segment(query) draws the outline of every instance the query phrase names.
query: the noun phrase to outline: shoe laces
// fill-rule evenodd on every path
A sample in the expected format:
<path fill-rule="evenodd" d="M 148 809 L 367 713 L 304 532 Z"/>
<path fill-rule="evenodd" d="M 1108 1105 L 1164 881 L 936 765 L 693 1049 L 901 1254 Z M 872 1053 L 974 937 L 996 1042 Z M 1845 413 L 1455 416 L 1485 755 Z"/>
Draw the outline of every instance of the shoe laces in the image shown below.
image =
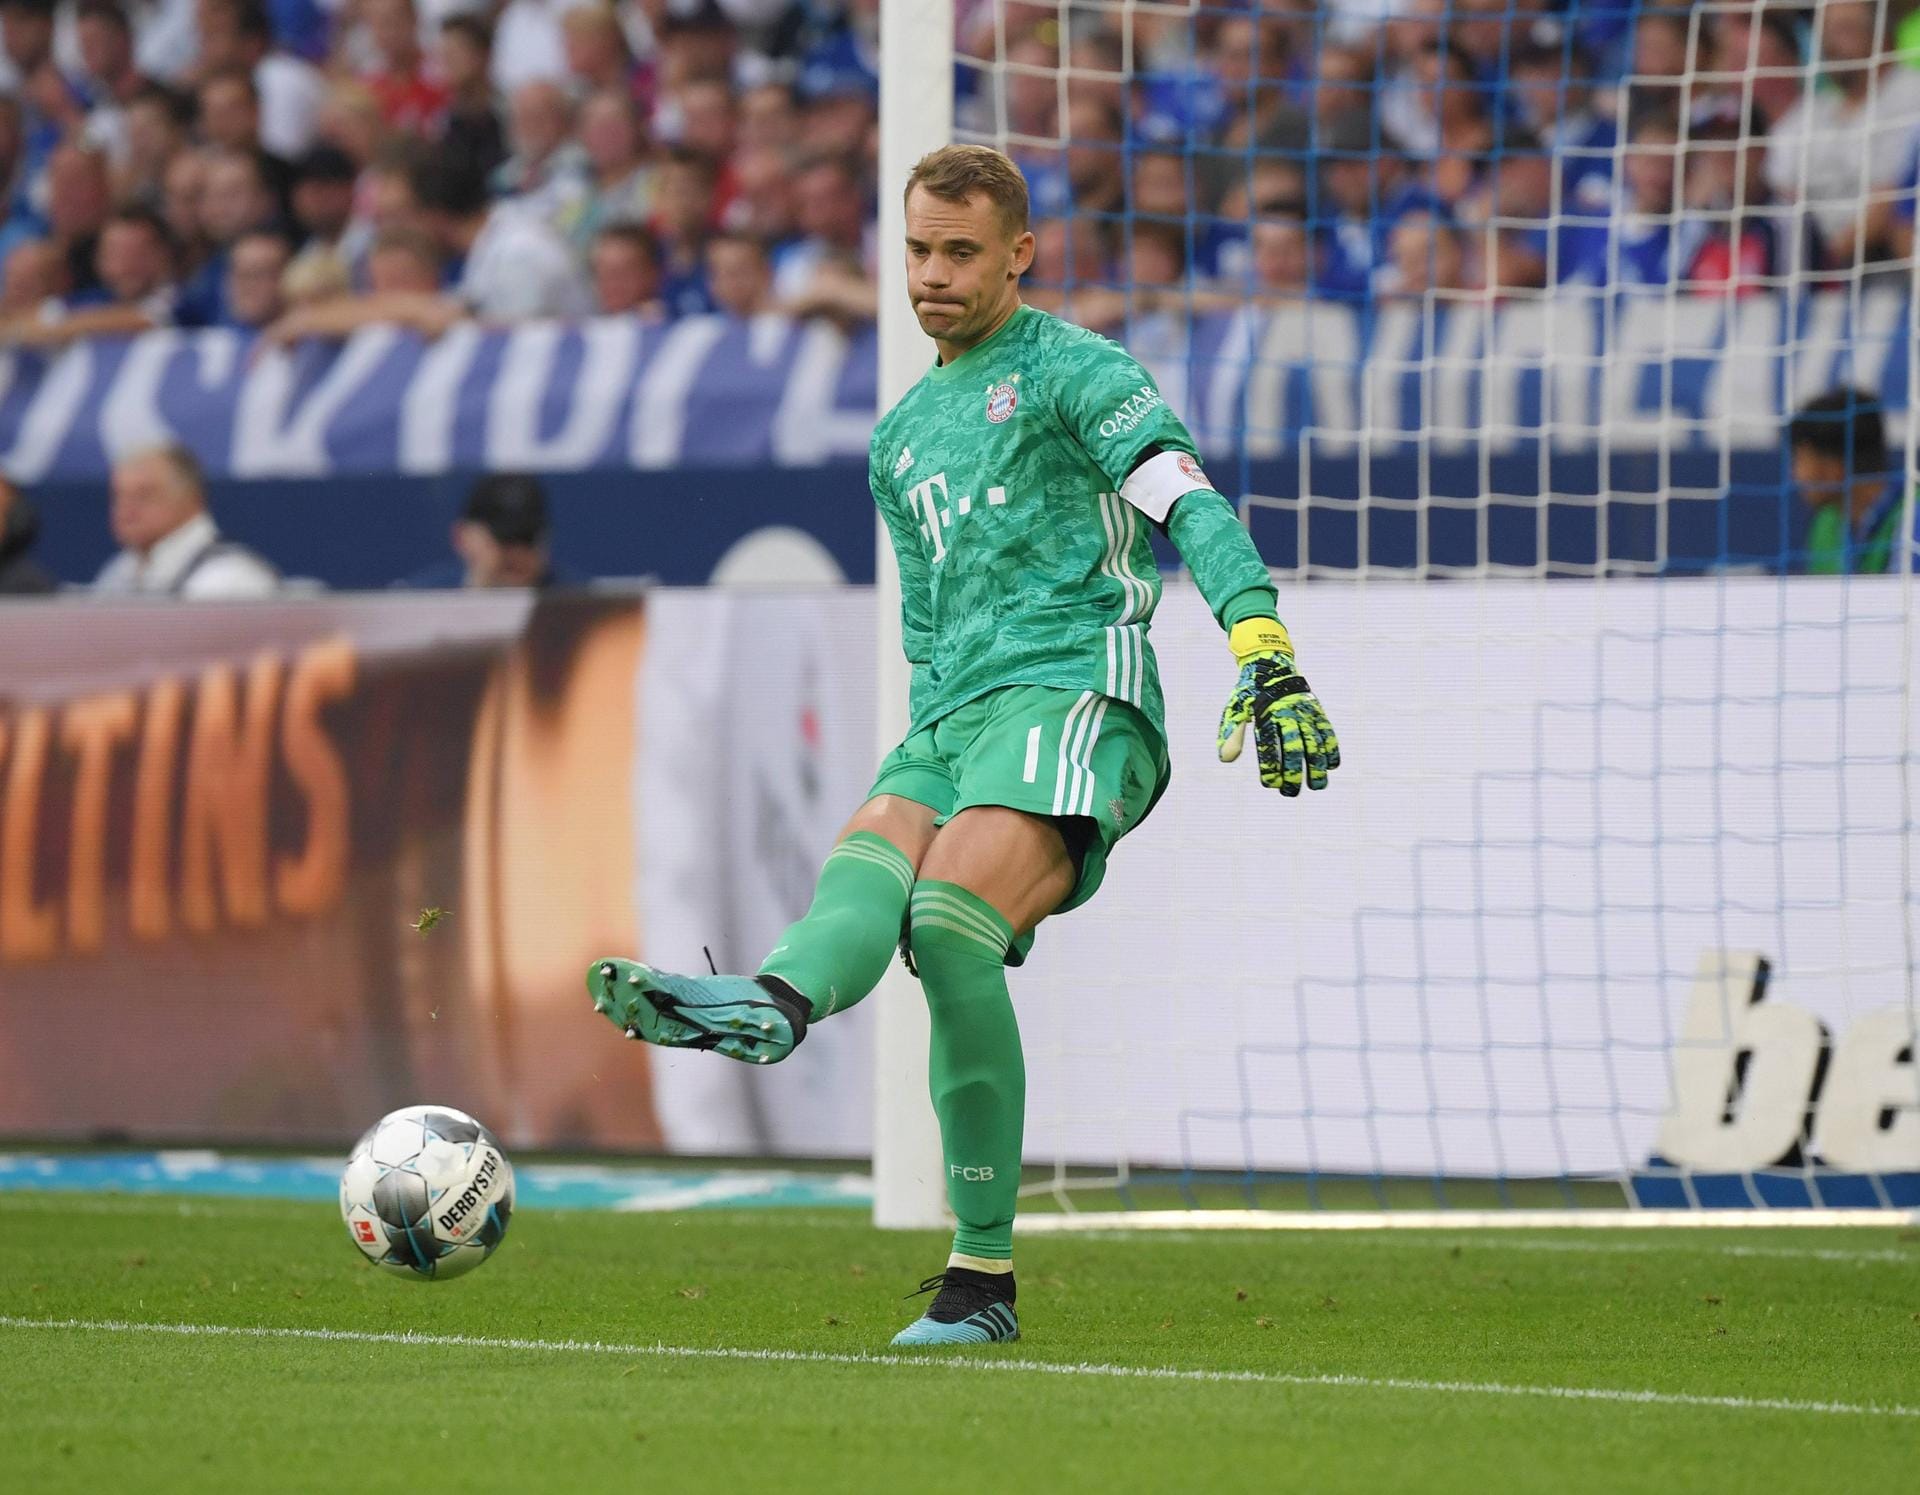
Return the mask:
<path fill-rule="evenodd" d="M 906 1295 L 908 1299 L 930 1293 L 936 1293 L 933 1303 L 926 1309 L 926 1316 L 938 1322 L 959 1322 L 992 1305 L 1011 1301 L 1010 1296 L 983 1282 L 980 1274 L 961 1275 L 952 1268 L 924 1279 L 913 1293 Z"/>

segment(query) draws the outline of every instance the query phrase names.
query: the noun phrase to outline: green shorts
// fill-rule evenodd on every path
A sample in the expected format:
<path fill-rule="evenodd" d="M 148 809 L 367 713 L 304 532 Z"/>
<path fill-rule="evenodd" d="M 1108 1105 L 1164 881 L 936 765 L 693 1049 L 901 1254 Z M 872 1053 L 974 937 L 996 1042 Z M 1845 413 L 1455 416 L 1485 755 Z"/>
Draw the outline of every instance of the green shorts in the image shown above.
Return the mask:
<path fill-rule="evenodd" d="M 1146 717 L 1130 704 L 1089 691 L 1018 685 L 991 691 L 912 733 L 884 759 L 868 796 L 898 795 L 935 809 L 937 826 L 966 808 L 993 804 L 1047 817 L 1085 816 L 1092 824 L 1075 886 L 1057 913 L 1089 901 L 1102 883 L 1111 847 L 1146 818 L 1168 784 L 1171 768 L 1163 739 Z"/>

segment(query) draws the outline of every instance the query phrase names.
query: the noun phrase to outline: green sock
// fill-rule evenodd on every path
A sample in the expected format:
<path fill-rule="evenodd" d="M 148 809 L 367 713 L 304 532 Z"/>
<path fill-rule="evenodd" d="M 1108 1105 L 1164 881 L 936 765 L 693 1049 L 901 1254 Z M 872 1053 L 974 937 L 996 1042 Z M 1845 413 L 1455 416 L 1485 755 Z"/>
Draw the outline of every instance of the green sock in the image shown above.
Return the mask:
<path fill-rule="evenodd" d="M 941 1132 L 949 1201 L 959 1223 L 952 1249 L 967 1256 L 1010 1259 L 1023 1134 L 1025 1074 L 1020 1036 L 1005 977 L 1004 957 L 1014 931 L 989 904 L 957 884 L 920 880 L 912 890 L 911 946 L 929 1007 L 932 1029 L 930 1085 Z"/>
<path fill-rule="evenodd" d="M 850 1007 L 872 992 L 897 948 L 915 871 L 906 855 L 882 836 L 857 830 L 838 845 L 823 866 L 809 911 L 785 931 L 759 973 L 778 977 L 807 999 L 814 1020 Z"/>

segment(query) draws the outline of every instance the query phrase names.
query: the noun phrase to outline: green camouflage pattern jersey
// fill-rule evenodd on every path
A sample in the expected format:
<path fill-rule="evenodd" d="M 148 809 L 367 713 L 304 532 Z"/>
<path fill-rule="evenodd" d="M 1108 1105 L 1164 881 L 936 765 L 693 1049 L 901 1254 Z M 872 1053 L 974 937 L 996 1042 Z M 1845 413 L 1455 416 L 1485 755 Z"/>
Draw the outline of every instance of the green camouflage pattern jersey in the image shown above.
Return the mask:
<path fill-rule="evenodd" d="M 914 664 L 911 715 L 916 730 L 990 691 L 1012 684 L 1092 691 L 1136 706 L 1165 739 L 1163 698 L 1148 630 L 1162 587 L 1149 540 L 1149 520 L 1163 522 L 1183 491 L 1209 489 L 1190 436 L 1142 366 L 1114 342 L 1024 305 L 997 332 L 949 364 L 933 366 L 879 423 L 870 448 L 870 488 L 890 531 L 901 574 L 904 650 Z M 1148 483 L 1133 471 L 1142 452 L 1157 443 L 1158 481 Z"/>

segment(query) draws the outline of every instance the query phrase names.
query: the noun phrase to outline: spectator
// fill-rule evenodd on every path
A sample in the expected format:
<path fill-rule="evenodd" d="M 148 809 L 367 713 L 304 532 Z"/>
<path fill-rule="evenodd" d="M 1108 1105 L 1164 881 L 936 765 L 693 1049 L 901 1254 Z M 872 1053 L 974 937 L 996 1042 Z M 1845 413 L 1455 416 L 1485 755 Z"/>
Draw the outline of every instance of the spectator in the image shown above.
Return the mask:
<path fill-rule="evenodd" d="M 716 175 L 713 163 L 695 153 L 677 149 L 669 153 L 657 172 L 654 220 L 652 226 L 662 248 L 665 279 L 662 294 L 672 316 L 697 315 L 713 310 L 704 275 L 704 244 L 714 225 L 714 191 Z"/>
<path fill-rule="evenodd" d="M 1281 200 L 1265 203 L 1253 224 L 1250 236 L 1253 296 L 1263 304 L 1296 301 L 1307 295 L 1314 278 L 1315 241 L 1308 229 L 1302 202 Z"/>
<path fill-rule="evenodd" d="M 211 251 L 198 270 L 183 286 L 179 304 L 179 320 L 186 326 L 212 326 L 229 320 L 224 295 L 230 248 L 244 234 L 273 225 L 279 216 L 277 200 L 272 190 L 264 157 L 258 152 L 225 151 L 209 154 L 199 204 L 199 226 Z"/>
<path fill-rule="evenodd" d="M 1895 53 L 1885 48 L 1887 10 L 1873 0 L 1829 0 L 1821 12 L 1818 54 L 1822 87 L 1810 87 L 1772 130 L 1767 167 L 1768 184 L 1780 202 L 1802 206 L 1809 213 L 1823 241 L 1829 263 L 1844 268 L 1877 258 L 1883 251 L 1890 199 L 1874 197 L 1897 186 L 1908 164 L 1910 142 L 1920 123 L 1920 71 L 1902 65 Z"/>
<path fill-rule="evenodd" d="M 1659 104 L 1645 108 L 1630 128 L 1627 148 L 1622 154 L 1621 180 L 1610 217 L 1567 223 L 1561 238 L 1562 279 L 1596 285 L 1663 286 L 1680 277 L 1690 256 L 1687 243 L 1675 235 L 1679 180 L 1679 126 L 1674 116 Z"/>
<path fill-rule="evenodd" d="M 419 133 L 440 117 L 448 102 L 447 90 L 427 74 L 418 17 L 413 0 L 363 0 L 362 14 L 377 62 L 365 80 L 378 105 L 383 119 L 389 127 Z"/>
<path fill-rule="evenodd" d="M 299 157 L 313 144 L 319 113 L 327 94 L 325 79 L 310 64 L 274 46 L 274 38 L 264 0 L 198 0 L 197 19 L 200 42 L 200 76 L 206 77 L 235 67 L 247 73 L 254 82 L 258 104 L 260 146 L 283 161 Z"/>
<path fill-rule="evenodd" d="M 449 97 L 439 136 L 490 175 L 506 160 L 508 152 L 490 75 L 492 34 L 485 22 L 473 15 L 453 15 L 442 24 L 437 55 L 440 79 Z"/>
<path fill-rule="evenodd" d="M 15 246 L 39 240 L 46 234 L 46 225 L 27 200 L 22 113 L 17 99 L 0 95 L 0 193 L 4 193 L 4 204 L 0 204 L 0 262 L 12 252 Z"/>
<path fill-rule="evenodd" d="M 0 595 L 16 597 L 47 594 L 57 590 L 57 583 L 33 558 L 31 553 L 38 539 L 40 523 L 38 514 L 27 498 L 5 476 L 0 476 Z"/>
<path fill-rule="evenodd" d="M 417 588 L 544 588 L 566 584 L 551 560 L 551 522 L 546 494 L 537 480 L 525 475 L 497 474 L 481 478 L 470 492 L 449 539 L 456 558 L 434 566 L 409 579 L 406 585 Z"/>
<path fill-rule="evenodd" d="M 767 82 L 748 89 L 741 97 L 738 113 L 738 138 L 742 148 L 790 150 L 798 139 L 800 117 L 792 89 L 782 82 Z"/>
<path fill-rule="evenodd" d="M 49 240 L 22 242 L 4 261 L 4 277 L 0 279 L 0 325 L 20 321 L 36 321 L 59 314 L 68 290 L 66 259 L 57 246 Z"/>
<path fill-rule="evenodd" d="M 667 311 L 661 299 L 663 272 L 659 246 L 650 230 L 639 224 L 614 224 L 601 229 L 595 237 L 589 255 L 596 310 L 600 315 L 632 315 L 646 322 L 664 321 Z"/>
<path fill-rule="evenodd" d="M 1334 298 L 1357 299 L 1368 294 L 1375 271 L 1386 261 L 1386 241 L 1398 216 L 1428 202 L 1425 194 L 1405 178 L 1403 161 L 1386 139 L 1376 140 L 1374 126 L 1366 115 L 1347 113 L 1328 125 L 1322 138 L 1319 196 L 1311 216 L 1324 242 L 1319 258 L 1321 291 Z"/>
<path fill-rule="evenodd" d="M 48 218 L 52 236 L 67 256 L 72 299 L 78 304 L 101 299 L 104 294 L 97 274 L 95 258 L 99 235 L 111 210 L 111 187 L 107 158 L 99 149 L 82 143 L 67 143 L 54 152 L 47 166 Z"/>
<path fill-rule="evenodd" d="M 122 549 L 106 564 L 93 585 L 96 593 L 106 596 L 167 596 L 191 600 L 259 599 L 273 595 L 279 576 L 269 563 L 245 547 L 223 538 L 208 510 L 204 480 L 197 459 L 183 446 L 169 444 L 144 449 L 118 459 L 112 470 L 111 529 Z"/>
<path fill-rule="evenodd" d="M 705 78 L 690 81 L 678 90 L 675 99 L 677 118 L 677 144 L 705 156 L 721 167 L 722 179 L 721 207 L 730 196 L 725 167 L 737 145 L 738 123 L 733 90 L 724 78 Z"/>
<path fill-rule="evenodd" d="M 1730 100 L 1727 109 L 1691 127 L 1682 187 L 1686 213 L 1686 259 L 1682 274 L 1693 290 L 1711 291 L 1723 287 L 1733 294 L 1743 295 L 1769 288 L 1779 277 L 1811 268 L 1815 262 L 1810 244 L 1796 255 L 1792 218 L 1773 206 L 1764 175 L 1764 122 L 1750 115 L 1744 129 Z"/>
<path fill-rule="evenodd" d="M 750 319 L 772 309 L 772 277 L 766 247 L 761 241 L 745 233 L 725 232 L 708 239 L 705 250 L 707 281 L 717 312 L 736 319 Z"/>
<path fill-rule="evenodd" d="M 455 296 L 471 314 L 492 322 L 510 322 L 532 317 L 566 317 L 585 313 L 588 298 L 568 246 L 544 221 L 509 204 L 489 204 L 484 178 L 474 165 L 443 147 L 417 164 L 409 178 L 424 226 L 448 255 L 460 257 L 464 263 Z"/>
<path fill-rule="evenodd" d="M 23 347 L 58 348 L 90 336 L 130 336 L 172 323 L 177 299 L 175 257 L 171 236 L 162 217 L 148 208 L 126 207 L 115 211 L 98 238 L 97 271 L 104 293 L 102 299 L 71 309 L 47 301 L 38 313 L 5 325 L 0 338 Z"/>
<path fill-rule="evenodd" d="M 1388 263 L 1381 277 L 1380 292 L 1391 297 L 1454 299 L 1466 289 L 1464 257 L 1457 225 L 1442 210 L 1416 209 L 1399 216 L 1388 237 Z"/>
<path fill-rule="evenodd" d="M 567 225 L 570 238 L 584 251 L 602 227 L 617 223 L 643 223 L 652 215 L 653 177 L 638 114 L 629 95 L 608 90 L 591 96 L 580 112 L 580 135 L 588 172 L 584 193 L 579 198 Z"/>
<path fill-rule="evenodd" d="M 869 215 L 864 187 L 857 167 L 848 158 L 831 156 L 812 159 L 798 171 L 795 187 L 798 240 L 779 256 L 774 290 L 782 301 L 800 302 L 835 293 L 850 280 L 871 289 L 875 270 L 874 226 Z M 851 313 L 870 320 L 874 313 L 869 299 L 865 312 L 852 306 Z"/>
<path fill-rule="evenodd" d="M 253 229 L 236 240 L 230 251 L 224 297 L 226 325 L 245 330 L 262 330 L 279 319 L 286 308 L 283 284 L 293 258 L 293 243 L 281 229 Z"/>
<path fill-rule="evenodd" d="M 796 219 L 793 158 L 786 149 L 748 144 L 737 153 L 732 164 L 736 191 L 723 217 L 724 227 L 755 234 L 770 246 L 777 274 L 784 255 L 794 246 Z"/>
<path fill-rule="evenodd" d="M 202 144 L 225 151 L 254 152 L 262 149 L 260 129 L 260 97 L 250 70 L 236 67 L 209 72 L 203 79 L 197 91 L 199 137 Z M 276 170 L 283 169 L 284 163 L 276 162 Z"/>
<path fill-rule="evenodd" d="M 18 98 L 34 77 L 44 68 L 54 65 L 53 50 L 56 6 L 53 0 L 0 0 L 0 91 Z"/>
<path fill-rule="evenodd" d="M 1788 431 L 1792 480 L 1800 501 L 1813 511 L 1804 547 L 1804 570 L 1816 574 L 1877 574 L 1890 570 L 1903 507 L 1903 485 L 1899 472 L 1889 472 L 1883 417 L 1874 396 L 1840 387 L 1810 401 L 1795 414 Z"/>
<path fill-rule="evenodd" d="M 1510 66 L 1511 96 L 1520 123 L 1535 133 L 1555 156 L 1563 212 L 1607 213 L 1619 133 L 1613 119 L 1594 108 L 1587 64 L 1582 54 L 1559 45 L 1533 44 L 1516 48 Z"/>
<path fill-rule="evenodd" d="M 510 99 L 509 138 L 513 152 L 491 177 L 493 195 L 513 199 L 517 207 L 552 224 L 566 223 L 578 210 L 587 192 L 588 165 L 585 153 L 573 137 L 574 105 L 559 85 L 547 79 L 524 84 Z"/>
<path fill-rule="evenodd" d="M 1750 99 L 1770 133 L 1801 99 L 1804 81 L 1799 38 L 1789 14 L 1782 8 L 1740 6 L 1706 12 L 1706 22 L 1711 28 L 1711 72 L 1704 77 L 1738 99 Z"/>
<path fill-rule="evenodd" d="M 563 51 L 573 91 L 583 96 L 611 90 L 640 105 L 648 94 L 617 12 L 609 5 L 601 3 L 574 4 L 562 17 Z"/>
<path fill-rule="evenodd" d="M 161 84 L 146 81 L 123 108 L 124 141 L 115 166 L 115 193 L 123 201 L 136 201 L 158 208 L 164 206 L 166 174 L 171 163 L 188 149 L 194 111 L 188 98 Z"/>
<path fill-rule="evenodd" d="M 1693 74 L 1698 40 L 1688 8 L 1680 7 L 1676 0 L 1674 8 L 1644 8 L 1637 13 L 1632 34 L 1629 108 L 1633 113 L 1655 108 L 1678 112 L 1689 108 L 1688 80 Z"/>
<path fill-rule="evenodd" d="M 307 154 L 294 168 L 291 201 L 293 225 L 299 236 L 302 257 L 323 255 L 345 261 L 344 241 L 352 222 L 358 172 L 351 158 L 335 146 L 319 145 Z"/>
<path fill-rule="evenodd" d="M 127 109 L 148 85 L 135 63 L 132 27 L 119 0 L 79 0 L 76 23 L 78 46 L 83 66 L 82 85 L 89 107 L 85 127 L 86 138 L 106 151 L 117 166 L 124 161 L 129 147 Z"/>
<path fill-rule="evenodd" d="M 160 209 L 173 236 L 183 278 L 191 278 L 210 253 L 202 213 L 210 156 L 204 151 L 188 149 L 175 154 L 168 162 L 163 179 Z"/>

